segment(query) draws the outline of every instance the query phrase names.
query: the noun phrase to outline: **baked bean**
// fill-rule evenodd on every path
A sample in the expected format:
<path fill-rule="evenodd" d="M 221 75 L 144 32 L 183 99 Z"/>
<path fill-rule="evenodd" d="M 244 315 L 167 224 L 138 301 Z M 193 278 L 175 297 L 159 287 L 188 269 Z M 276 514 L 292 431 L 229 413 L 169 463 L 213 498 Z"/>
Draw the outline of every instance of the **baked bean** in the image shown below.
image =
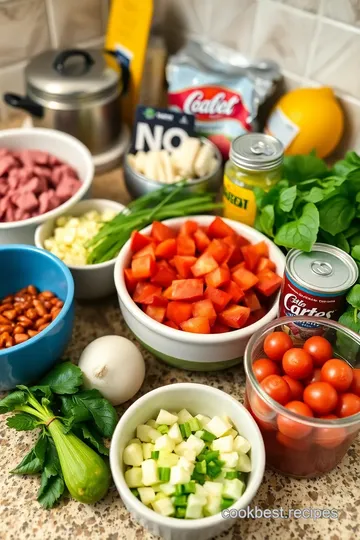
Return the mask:
<path fill-rule="evenodd" d="M 3 299 L 1 303 L 2 303 L 2 305 L 9 303 L 12 304 L 12 303 L 14 299 L 13 295 L 9 295 Z"/>
<path fill-rule="evenodd" d="M 34 299 L 33 304 L 37 312 L 40 317 L 44 316 L 47 312 L 47 311 L 43 303 L 39 300 L 35 300 Z"/>
<path fill-rule="evenodd" d="M 57 316 L 58 316 L 61 310 L 61 308 L 54 307 L 51 311 L 51 316 L 53 321 Z"/>
<path fill-rule="evenodd" d="M 14 341 L 13 337 L 9 335 L 10 336 L 6 339 L 5 343 L 5 347 L 8 348 L 13 346 L 14 345 Z"/>
<path fill-rule="evenodd" d="M 39 293 L 38 292 L 37 288 L 33 285 L 29 285 L 27 288 L 27 292 L 32 295 L 35 296 Z"/>
<path fill-rule="evenodd" d="M 38 319 L 37 319 L 34 324 L 35 328 L 35 329 L 39 329 L 39 327 L 46 323 L 47 323 L 46 319 L 42 317 Z"/>
<path fill-rule="evenodd" d="M 16 310 L 14 309 L 10 309 L 12 310 L 7 310 L 3 312 L 3 316 L 12 321 L 13 320 L 16 318 L 17 314 Z"/>
<path fill-rule="evenodd" d="M 62 308 L 64 304 L 64 303 L 63 301 L 58 299 L 56 305 L 57 307 Z"/>
<path fill-rule="evenodd" d="M 10 322 L 10 320 L 4 316 L 2 315 L 0 315 L 0 324 L 8 325 Z"/>
<path fill-rule="evenodd" d="M 6 347 L 6 343 L 8 339 L 10 336 L 9 332 L 3 332 L 0 336 L 0 346 L 2 347 Z"/>
<path fill-rule="evenodd" d="M 16 334 L 14 337 L 15 344 L 23 343 L 29 339 L 29 336 L 26 334 Z"/>
<path fill-rule="evenodd" d="M 48 327 L 50 323 L 48 322 L 44 324 L 39 327 L 38 330 L 40 332 L 43 330 L 47 327 Z"/>
<path fill-rule="evenodd" d="M 0 307 L 0 313 L 2 313 L 7 310 L 12 309 L 13 305 L 10 303 L 5 303 L 7 304 L 2 304 Z"/>
<path fill-rule="evenodd" d="M 26 312 L 26 316 L 30 319 L 32 320 L 37 319 L 38 315 L 37 310 L 33 308 L 29 308 Z"/>
<path fill-rule="evenodd" d="M 45 291 L 41 292 L 38 296 L 39 296 L 39 298 L 47 299 L 51 299 L 55 296 L 54 295 L 51 291 Z"/>
<path fill-rule="evenodd" d="M 11 332 L 12 330 L 12 326 L 10 325 L 0 325 L 0 334 L 4 333 L 5 332 Z"/>
<path fill-rule="evenodd" d="M 27 317 L 23 315 L 22 315 L 18 317 L 18 321 L 20 322 L 22 326 L 26 328 L 31 326 L 33 325 L 33 321 Z"/>
<path fill-rule="evenodd" d="M 51 302 L 51 301 L 48 300 L 44 300 L 43 305 L 44 303 L 45 308 L 49 311 L 53 306 Z"/>
<path fill-rule="evenodd" d="M 27 332 L 27 333 L 29 337 L 33 337 L 38 334 L 38 331 L 30 329 Z"/>
<path fill-rule="evenodd" d="M 18 334 L 22 334 L 25 333 L 25 330 L 23 326 L 19 325 L 18 325 L 14 328 L 13 333 L 14 335 Z"/>

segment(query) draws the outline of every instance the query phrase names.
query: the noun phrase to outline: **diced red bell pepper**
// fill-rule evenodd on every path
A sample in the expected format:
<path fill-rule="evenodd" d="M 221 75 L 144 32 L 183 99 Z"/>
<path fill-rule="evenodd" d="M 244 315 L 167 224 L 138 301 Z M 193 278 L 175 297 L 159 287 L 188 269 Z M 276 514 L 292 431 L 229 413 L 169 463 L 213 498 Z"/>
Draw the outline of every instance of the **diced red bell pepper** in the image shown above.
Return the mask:
<path fill-rule="evenodd" d="M 171 267 L 175 269 L 175 262 L 174 258 L 173 258 L 168 261 L 168 262 Z"/>
<path fill-rule="evenodd" d="M 177 255 L 190 256 L 195 256 L 196 248 L 194 240 L 190 236 L 186 235 L 179 235 L 177 239 Z"/>
<path fill-rule="evenodd" d="M 246 268 L 245 261 L 242 261 L 235 265 L 236 266 L 231 267 L 231 273 L 233 273 L 237 271 L 238 269 L 242 268 Z"/>
<path fill-rule="evenodd" d="M 231 295 L 224 291 L 211 287 L 207 287 L 203 298 L 211 300 L 217 313 L 224 310 L 225 306 L 231 301 Z"/>
<path fill-rule="evenodd" d="M 262 241 L 254 245 L 260 257 L 269 257 L 269 247 L 267 243 L 268 242 Z"/>
<path fill-rule="evenodd" d="M 209 334 L 210 332 L 210 325 L 209 320 L 205 317 L 195 317 L 183 322 L 180 326 L 183 331 L 192 333 Z"/>
<path fill-rule="evenodd" d="M 256 267 L 255 272 L 257 274 L 265 270 L 270 270 L 275 271 L 276 267 L 275 263 L 268 258 L 266 257 L 260 257 L 259 261 Z"/>
<path fill-rule="evenodd" d="M 166 313 L 166 317 L 171 321 L 179 325 L 183 322 L 191 318 L 192 314 L 193 304 L 186 302 L 177 301 L 173 301 L 168 304 Z"/>
<path fill-rule="evenodd" d="M 169 227 L 163 223 L 156 221 L 154 221 L 152 225 L 151 233 L 151 237 L 155 239 L 158 242 L 162 242 L 167 239 L 174 238 L 176 237 L 176 232 L 174 231 Z"/>
<path fill-rule="evenodd" d="M 149 255 L 146 256 L 135 258 L 132 261 L 131 269 L 132 269 L 134 279 L 144 279 L 152 277 L 156 273 L 157 267 L 155 260 Z"/>
<path fill-rule="evenodd" d="M 256 311 L 252 312 L 251 312 L 246 324 L 246 326 L 253 324 L 265 316 L 266 312 L 267 311 L 263 308 L 260 309 Z"/>
<path fill-rule="evenodd" d="M 211 300 L 206 299 L 194 303 L 192 306 L 192 313 L 193 317 L 206 317 L 209 321 L 212 326 L 216 320 L 217 315 Z"/>
<path fill-rule="evenodd" d="M 138 251 L 146 246 L 151 243 L 151 239 L 137 231 L 133 231 L 131 234 L 131 249 L 134 253 Z"/>
<path fill-rule="evenodd" d="M 282 281 L 281 277 L 274 272 L 270 270 L 266 270 L 257 274 L 258 283 L 256 285 L 257 290 L 267 297 L 273 294 L 280 288 Z"/>
<path fill-rule="evenodd" d="M 236 282 L 243 291 L 245 291 L 251 288 L 257 284 L 259 280 L 258 277 L 248 270 L 244 268 L 239 268 L 239 269 L 232 273 L 232 280 Z"/>
<path fill-rule="evenodd" d="M 260 256 L 257 250 L 256 245 L 252 244 L 251 244 L 241 248 L 241 251 L 244 258 L 247 269 L 251 271 L 254 271 L 258 262 L 260 258 Z"/>
<path fill-rule="evenodd" d="M 231 331 L 229 330 L 231 329 L 227 326 L 217 322 L 212 326 L 211 331 L 213 334 L 224 333 Z"/>
<path fill-rule="evenodd" d="M 175 267 L 180 277 L 184 278 L 188 278 L 192 276 L 192 272 L 191 270 L 192 266 L 196 263 L 196 257 L 190 256 L 182 256 L 178 255 L 174 257 L 174 259 Z"/>
<path fill-rule="evenodd" d="M 205 253 L 207 253 L 210 255 L 220 264 L 224 262 L 229 258 L 230 250 L 230 246 L 227 245 L 223 240 L 219 239 L 213 239 L 207 249 Z"/>
<path fill-rule="evenodd" d="M 171 259 L 176 253 L 177 247 L 177 243 L 175 238 L 171 238 L 163 241 L 158 244 L 155 249 L 155 253 L 156 257 L 168 259 Z"/>
<path fill-rule="evenodd" d="M 219 266 L 217 262 L 208 252 L 204 252 L 197 260 L 191 269 L 194 276 L 196 277 L 203 276 L 211 272 Z"/>
<path fill-rule="evenodd" d="M 197 231 L 198 227 L 198 226 L 197 222 L 190 220 L 186 220 L 182 225 L 180 229 L 180 235 L 186 235 L 191 236 Z"/>
<path fill-rule="evenodd" d="M 240 237 L 232 235 L 234 236 L 229 236 L 224 238 L 223 240 L 229 247 L 229 252 L 227 257 L 225 260 L 229 265 L 231 267 L 243 261 L 243 257 L 241 251 L 241 245 L 239 245 L 239 238 Z"/>
<path fill-rule="evenodd" d="M 167 307 L 169 300 L 161 294 L 157 295 L 155 295 L 151 304 L 151 305 L 159 307 Z"/>
<path fill-rule="evenodd" d="M 211 224 L 209 225 L 208 230 L 208 234 L 210 238 L 224 238 L 227 236 L 236 234 L 234 230 L 226 223 L 221 218 L 217 216 Z"/>
<path fill-rule="evenodd" d="M 210 244 L 210 240 L 206 233 L 201 229 L 199 228 L 193 235 L 197 250 L 198 249 L 202 254 Z"/>
<path fill-rule="evenodd" d="M 163 296 L 168 299 L 171 300 L 172 298 L 172 285 L 171 285 L 164 291 L 163 292 Z"/>
<path fill-rule="evenodd" d="M 174 329 L 179 330 L 179 326 L 172 321 L 170 320 L 166 321 L 165 320 L 164 324 L 169 327 Z"/>
<path fill-rule="evenodd" d="M 136 286 L 133 296 L 133 300 L 137 303 L 146 304 L 152 304 L 155 296 L 159 296 L 161 293 L 161 287 L 156 286 L 150 283 L 144 282 L 139 282 Z"/>
<path fill-rule="evenodd" d="M 152 243 L 146 246 L 135 253 L 133 254 L 132 259 L 132 260 L 149 255 L 155 261 L 156 258 L 155 253 L 155 245 Z"/>
<path fill-rule="evenodd" d="M 221 287 L 229 282 L 230 280 L 231 275 L 230 274 L 230 270 L 226 267 L 222 266 L 217 268 L 205 276 L 205 279 L 207 286 L 214 287 L 216 288 Z"/>
<path fill-rule="evenodd" d="M 234 281 L 230 281 L 223 289 L 226 293 L 230 294 L 234 303 L 237 304 L 245 295 L 243 291 Z"/>
<path fill-rule="evenodd" d="M 126 268 L 124 271 L 124 276 L 127 289 L 131 294 L 135 289 L 136 286 L 138 282 L 138 280 L 134 278 L 131 268 Z"/>
<path fill-rule="evenodd" d="M 165 288 L 169 287 L 174 279 L 176 279 L 176 274 L 174 270 L 170 267 L 167 268 L 163 266 L 160 266 L 161 262 L 158 264 L 158 268 L 157 270 L 151 279 L 151 283 Z"/>
<path fill-rule="evenodd" d="M 196 300 L 200 299 L 203 295 L 203 289 L 204 285 L 202 279 L 185 279 L 181 280 L 174 280 L 172 284 L 172 300 Z"/>
<path fill-rule="evenodd" d="M 236 305 L 231 305 L 219 314 L 219 322 L 232 328 L 239 329 L 245 325 L 248 318 L 250 314 L 250 309 L 247 307 Z"/>
<path fill-rule="evenodd" d="M 257 310 L 261 309 L 261 305 L 259 300 L 254 291 L 250 290 L 248 290 L 245 294 L 244 300 L 243 301 L 246 306 L 249 307 L 251 312 L 257 311 Z"/>
<path fill-rule="evenodd" d="M 165 317 L 166 309 L 165 307 L 154 306 L 152 305 L 147 305 L 145 309 L 145 313 L 150 317 L 160 323 L 162 323 Z"/>

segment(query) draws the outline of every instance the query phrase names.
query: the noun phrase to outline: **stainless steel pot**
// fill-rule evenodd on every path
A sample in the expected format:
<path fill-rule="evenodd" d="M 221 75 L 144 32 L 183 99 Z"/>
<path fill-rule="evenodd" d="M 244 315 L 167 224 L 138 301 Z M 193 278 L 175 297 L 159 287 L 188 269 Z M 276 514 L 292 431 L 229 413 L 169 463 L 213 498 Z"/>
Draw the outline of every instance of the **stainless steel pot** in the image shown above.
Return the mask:
<path fill-rule="evenodd" d="M 35 126 L 53 128 L 73 135 L 85 144 L 93 155 L 100 154 L 107 151 L 115 145 L 119 138 L 121 129 L 120 97 L 124 90 L 126 74 L 118 72 L 107 65 L 106 56 L 113 53 L 92 49 L 87 50 L 77 49 L 60 51 L 47 51 L 33 58 L 25 69 L 26 91 L 26 96 L 20 96 L 16 94 L 6 93 L 3 98 L 8 105 L 22 109 L 31 114 Z"/>

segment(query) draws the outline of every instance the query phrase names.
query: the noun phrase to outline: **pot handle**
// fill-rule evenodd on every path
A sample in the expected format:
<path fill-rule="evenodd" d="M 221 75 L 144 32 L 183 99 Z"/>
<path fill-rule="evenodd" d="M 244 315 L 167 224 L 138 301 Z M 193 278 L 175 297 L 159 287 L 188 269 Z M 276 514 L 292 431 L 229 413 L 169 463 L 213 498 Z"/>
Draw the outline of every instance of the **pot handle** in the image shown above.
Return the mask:
<path fill-rule="evenodd" d="M 65 64 L 68 59 L 74 56 L 79 56 L 83 57 L 84 61 L 84 65 L 86 72 L 94 64 L 94 60 L 90 54 L 90 53 L 85 50 L 81 49 L 69 49 L 60 52 L 55 58 L 53 63 L 53 67 L 58 73 L 63 74 L 65 68 Z"/>
<path fill-rule="evenodd" d="M 122 95 L 123 95 L 127 93 L 130 81 L 130 70 L 129 68 L 130 62 L 126 62 L 116 51 L 108 49 L 105 49 L 104 52 L 115 58 L 116 61 L 121 71 L 122 77 Z"/>
<path fill-rule="evenodd" d="M 26 96 L 21 96 L 17 94 L 9 93 L 5 93 L 3 97 L 5 103 L 10 106 L 16 108 L 22 109 L 34 116 L 42 118 L 44 112 L 42 106 L 36 103 Z"/>

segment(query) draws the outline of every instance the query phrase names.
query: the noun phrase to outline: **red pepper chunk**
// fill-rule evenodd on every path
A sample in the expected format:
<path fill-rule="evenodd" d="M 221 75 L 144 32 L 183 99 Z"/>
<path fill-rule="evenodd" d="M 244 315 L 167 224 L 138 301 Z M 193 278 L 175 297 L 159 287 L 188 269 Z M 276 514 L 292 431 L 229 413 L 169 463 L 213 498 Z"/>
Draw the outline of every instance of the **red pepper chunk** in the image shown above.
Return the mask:
<path fill-rule="evenodd" d="M 281 277 L 271 270 L 267 270 L 262 272 L 257 275 L 258 282 L 256 285 L 256 289 L 266 296 L 270 296 L 276 292 L 280 288 L 282 281 Z"/>
<path fill-rule="evenodd" d="M 208 231 L 208 235 L 212 238 L 224 238 L 227 236 L 234 235 L 236 234 L 234 230 L 226 223 L 221 218 L 217 216 L 214 220 L 209 226 Z"/>
<path fill-rule="evenodd" d="M 191 318 L 192 314 L 193 304 L 186 302 L 177 301 L 173 301 L 168 303 L 166 314 L 167 318 L 171 321 L 177 325 L 179 325 L 183 322 Z"/>
<path fill-rule="evenodd" d="M 209 320 L 205 317 L 194 317 L 182 323 L 181 324 L 180 326 L 182 330 L 187 332 L 194 333 L 209 334 L 210 332 L 210 327 Z"/>
<path fill-rule="evenodd" d="M 257 284 L 259 280 L 257 276 L 256 276 L 251 272 L 247 270 L 244 268 L 239 268 L 233 273 L 232 274 L 232 280 L 244 291 L 245 291 L 251 288 Z"/>
<path fill-rule="evenodd" d="M 152 277 L 155 274 L 157 267 L 155 260 L 149 255 L 137 258 L 133 258 L 131 267 L 134 279 L 143 279 Z"/>
<path fill-rule="evenodd" d="M 203 289 L 204 285 L 202 279 L 185 279 L 181 280 L 174 280 L 172 284 L 172 300 L 196 300 L 200 299 L 203 295 Z"/>
<path fill-rule="evenodd" d="M 218 267 L 217 261 L 209 253 L 205 252 L 198 258 L 196 262 L 191 269 L 194 276 L 197 277 L 203 276 L 211 272 Z"/>
<path fill-rule="evenodd" d="M 209 321 L 211 326 L 216 320 L 217 315 L 212 303 L 210 299 L 206 299 L 194 303 L 192 306 L 192 315 L 195 317 L 206 317 Z"/>
<path fill-rule="evenodd" d="M 208 287 L 209 286 L 216 288 L 220 287 L 226 284 L 230 281 L 230 272 L 228 268 L 224 267 L 219 267 L 214 270 L 205 276 L 205 280 Z"/>
<path fill-rule="evenodd" d="M 157 245 L 155 249 L 155 253 L 156 257 L 158 257 L 166 259 L 171 259 L 176 254 L 177 246 L 176 240 L 175 238 L 171 238 L 163 241 Z"/>
<path fill-rule="evenodd" d="M 164 321 L 166 310 L 166 308 L 164 307 L 155 306 L 151 305 L 147 305 L 145 309 L 145 313 L 150 317 L 160 323 Z"/>
<path fill-rule="evenodd" d="M 131 249 L 133 252 L 137 252 L 151 243 L 151 239 L 148 237 L 142 234 L 137 231 L 133 231 L 131 234 Z"/>
<path fill-rule="evenodd" d="M 221 313 L 219 315 L 219 322 L 230 327 L 235 329 L 239 329 L 243 327 L 246 323 L 250 314 L 250 308 L 242 306 L 236 305 L 232 305 L 227 308 Z"/>
<path fill-rule="evenodd" d="M 162 242 L 168 239 L 175 238 L 176 234 L 171 228 L 167 226 L 163 223 L 162 222 L 154 221 L 152 225 L 151 234 L 152 238 L 158 242 Z"/>

